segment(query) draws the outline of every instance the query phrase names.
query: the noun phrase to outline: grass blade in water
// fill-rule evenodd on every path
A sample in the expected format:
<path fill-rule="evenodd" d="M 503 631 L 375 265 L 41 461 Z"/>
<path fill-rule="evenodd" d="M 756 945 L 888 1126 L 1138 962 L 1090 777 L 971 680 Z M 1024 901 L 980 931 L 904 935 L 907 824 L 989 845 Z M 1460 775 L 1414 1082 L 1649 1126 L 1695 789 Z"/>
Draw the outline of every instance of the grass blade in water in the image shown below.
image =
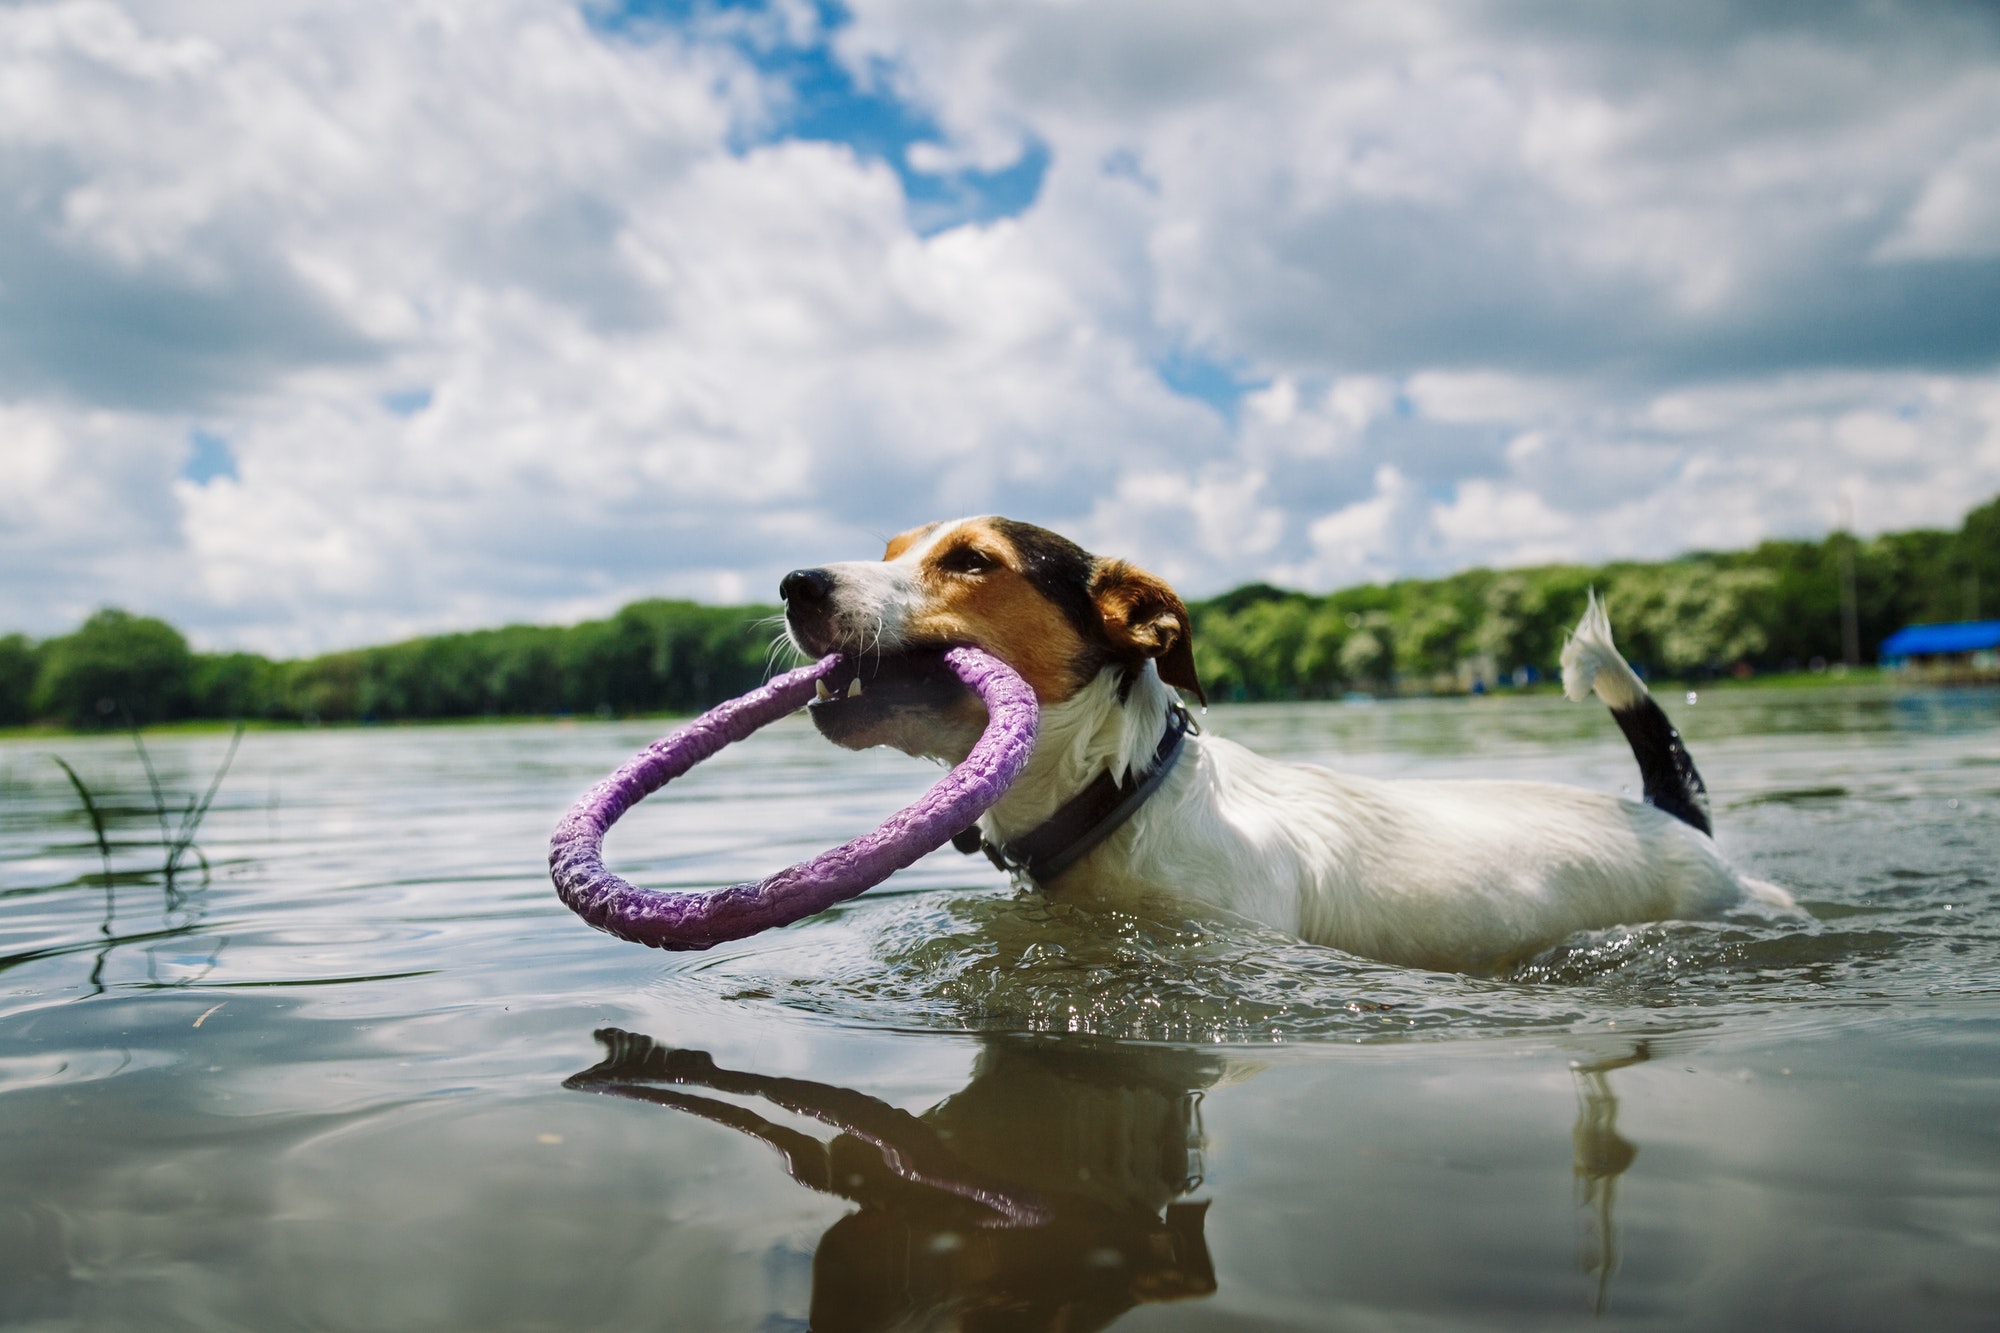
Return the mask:
<path fill-rule="evenodd" d="M 80 798 L 92 826 L 103 866 L 105 882 L 110 883 L 110 850 L 104 820 L 89 788 L 70 764 L 60 756 L 52 755 L 52 759 L 63 769 Z"/>

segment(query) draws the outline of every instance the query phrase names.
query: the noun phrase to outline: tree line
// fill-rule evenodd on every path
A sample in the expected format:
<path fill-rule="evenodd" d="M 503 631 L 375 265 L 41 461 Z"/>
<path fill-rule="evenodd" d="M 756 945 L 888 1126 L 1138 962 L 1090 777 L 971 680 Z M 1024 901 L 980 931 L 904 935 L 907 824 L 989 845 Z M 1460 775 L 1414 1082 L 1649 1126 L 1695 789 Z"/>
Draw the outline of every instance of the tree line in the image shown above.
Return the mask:
<path fill-rule="evenodd" d="M 1402 581 L 1312 596 L 1254 584 L 1193 607 L 1197 665 L 1211 696 L 1235 700 L 1334 697 L 1350 691 L 1444 692 L 1529 683 L 1554 672 L 1565 636 L 1593 586 L 1606 601 L 1620 648 L 1644 675 L 1699 680 L 1725 673 L 1797 670 L 1841 662 L 1846 652 L 1843 601 L 1851 598 L 1857 660 L 1870 664 L 1882 640 L 1907 624 L 1976 619 L 2000 610 L 2000 498 L 1971 511 L 1958 531 L 1918 530 L 1860 540 L 1841 532 L 1820 541 L 1768 541 L 1749 551 L 1692 554 L 1664 562 L 1466 571 L 1443 579 Z"/>
<path fill-rule="evenodd" d="M 1526 685 L 1553 671 L 1565 634 L 1593 585 L 1607 601 L 1622 650 L 1647 674 L 1702 679 L 1723 672 L 1797 669 L 1842 660 L 1844 587 L 1849 589 L 1862 661 L 1891 633 L 1909 623 L 1978 618 L 1983 607 L 2000 607 L 2000 498 L 1972 511 L 1958 531 L 1919 530 L 1860 540 L 1838 533 L 1820 542 L 1772 541 L 1743 552 L 1693 554 L 1665 562 L 1486 570 L 1311 595 L 1255 584 L 1191 606 L 1198 667 L 1211 698 L 1242 700 L 1337 697 L 1348 692 L 1445 692 Z M 164 620 L 102 609 L 71 634 L 36 642 L 18 634 L 0 638 L 0 726 L 45 721 L 81 727 L 208 717 L 347 722 L 492 716 L 693 712 L 756 686 L 768 673 L 776 607 L 708 607 L 685 601 L 651 600 L 632 604 L 608 618 L 565 627 L 521 626 L 443 635 L 283 662 L 248 653 L 199 654 Z"/>
<path fill-rule="evenodd" d="M 342 722 L 518 715 L 623 714 L 696 711 L 762 683 L 776 609 L 709 607 L 681 601 L 649 600 L 628 605 L 610 618 L 566 627 L 521 626 L 432 636 L 298 660 L 278 661 L 250 653 L 197 654 L 170 624 L 117 609 L 99 610 L 73 634 L 33 644 L 18 634 L 0 640 L 0 725 L 49 720 L 80 728 L 205 717 Z"/>

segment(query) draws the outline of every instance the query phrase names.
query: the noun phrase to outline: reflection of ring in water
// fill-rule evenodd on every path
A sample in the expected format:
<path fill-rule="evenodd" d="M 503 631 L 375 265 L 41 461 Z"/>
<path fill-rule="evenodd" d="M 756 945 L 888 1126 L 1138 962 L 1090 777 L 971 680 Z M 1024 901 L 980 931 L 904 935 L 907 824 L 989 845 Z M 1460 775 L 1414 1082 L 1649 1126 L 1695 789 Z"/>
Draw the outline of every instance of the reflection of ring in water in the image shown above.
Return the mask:
<path fill-rule="evenodd" d="M 705 1052 L 667 1048 L 639 1035 L 605 1028 L 606 1060 L 566 1080 L 565 1087 L 647 1101 L 701 1117 L 770 1143 L 799 1183 L 860 1205 L 828 1230 L 815 1253 L 811 1324 L 817 1330 L 925 1327 L 938 1323 L 977 1328 L 999 1320 L 1010 1328 L 1102 1329 L 1135 1304 L 1210 1295 L 1216 1284 L 1202 1229 L 1207 1203 L 1176 1202 L 1200 1184 L 1198 1096 L 1221 1071 L 1212 1057 L 1170 1048 L 1124 1048 L 1011 1038 L 989 1040 L 965 1088 L 918 1117 L 845 1087 L 720 1069 Z M 738 1104 L 684 1092 L 691 1087 L 756 1098 L 843 1131 L 829 1142 L 778 1124 Z"/>

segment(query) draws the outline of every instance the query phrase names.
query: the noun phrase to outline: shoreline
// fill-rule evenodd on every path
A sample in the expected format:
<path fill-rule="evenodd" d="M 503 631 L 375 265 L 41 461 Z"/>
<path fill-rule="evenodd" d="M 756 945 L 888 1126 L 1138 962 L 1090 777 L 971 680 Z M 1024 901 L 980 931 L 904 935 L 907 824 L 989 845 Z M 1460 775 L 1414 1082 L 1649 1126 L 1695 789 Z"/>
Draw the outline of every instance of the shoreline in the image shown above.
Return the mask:
<path fill-rule="evenodd" d="M 1652 679 L 1648 684 L 1658 690 L 1692 690 L 1700 694 L 1780 690 L 1815 692 L 1848 689 L 1865 692 L 1949 690 L 1991 688 L 2000 682 L 1914 679 L 1875 666 L 1839 671 L 1769 673 L 1750 677 L 1722 676 L 1707 680 Z M 699 715 L 692 712 L 646 712 L 604 716 L 594 713 L 516 714 L 307 722 L 295 719 L 243 719 L 246 733 L 482 726 L 525 726 L 556 723 L 578 726 L 627 724 L 637 722 L 677 723 Z M 1217 706 L 1235 709 L 1312 702 L 1386 703 L 1420 699 L 1476 702 L 1560 696 L 1560 683 L 1548 679 L 1524 687 L 1504 686 L 1476 694 L 1464 690 L 1389 692 L 1361 697 L 1217 700 Z M 125 728 L 73 729 L 50 723 L 0 728 L 0 742 L 127 737 Z M 179 736 L 226 735 L 238 725 L 234 719 L 197 718 L 150 724 L 140 729 L 143 735 Z"/>

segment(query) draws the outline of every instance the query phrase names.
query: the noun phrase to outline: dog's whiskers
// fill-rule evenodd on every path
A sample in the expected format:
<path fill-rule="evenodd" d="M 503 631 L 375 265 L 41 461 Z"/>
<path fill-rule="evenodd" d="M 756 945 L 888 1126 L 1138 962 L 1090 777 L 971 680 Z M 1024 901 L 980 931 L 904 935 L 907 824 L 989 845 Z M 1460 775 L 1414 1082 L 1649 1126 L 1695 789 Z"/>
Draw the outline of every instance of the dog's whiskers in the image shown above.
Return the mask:
<path fill-rule="evenodd" d="M 787 630 L 780 629 L 767 648 L 764 661 L 763 676 L 768 680 L 775 672 L 783 654 L 788 650 L 794 649 Z M 782 616 L 774 619 L 782 620 Z"/>
<path fill-rule="evenodd" d="M 885 630 L 885 618 L 879 610 L 874 617 L 873 640 L 872 650 L 874 654 L 879 668 L 884 652 L 882 643 Z"/>

